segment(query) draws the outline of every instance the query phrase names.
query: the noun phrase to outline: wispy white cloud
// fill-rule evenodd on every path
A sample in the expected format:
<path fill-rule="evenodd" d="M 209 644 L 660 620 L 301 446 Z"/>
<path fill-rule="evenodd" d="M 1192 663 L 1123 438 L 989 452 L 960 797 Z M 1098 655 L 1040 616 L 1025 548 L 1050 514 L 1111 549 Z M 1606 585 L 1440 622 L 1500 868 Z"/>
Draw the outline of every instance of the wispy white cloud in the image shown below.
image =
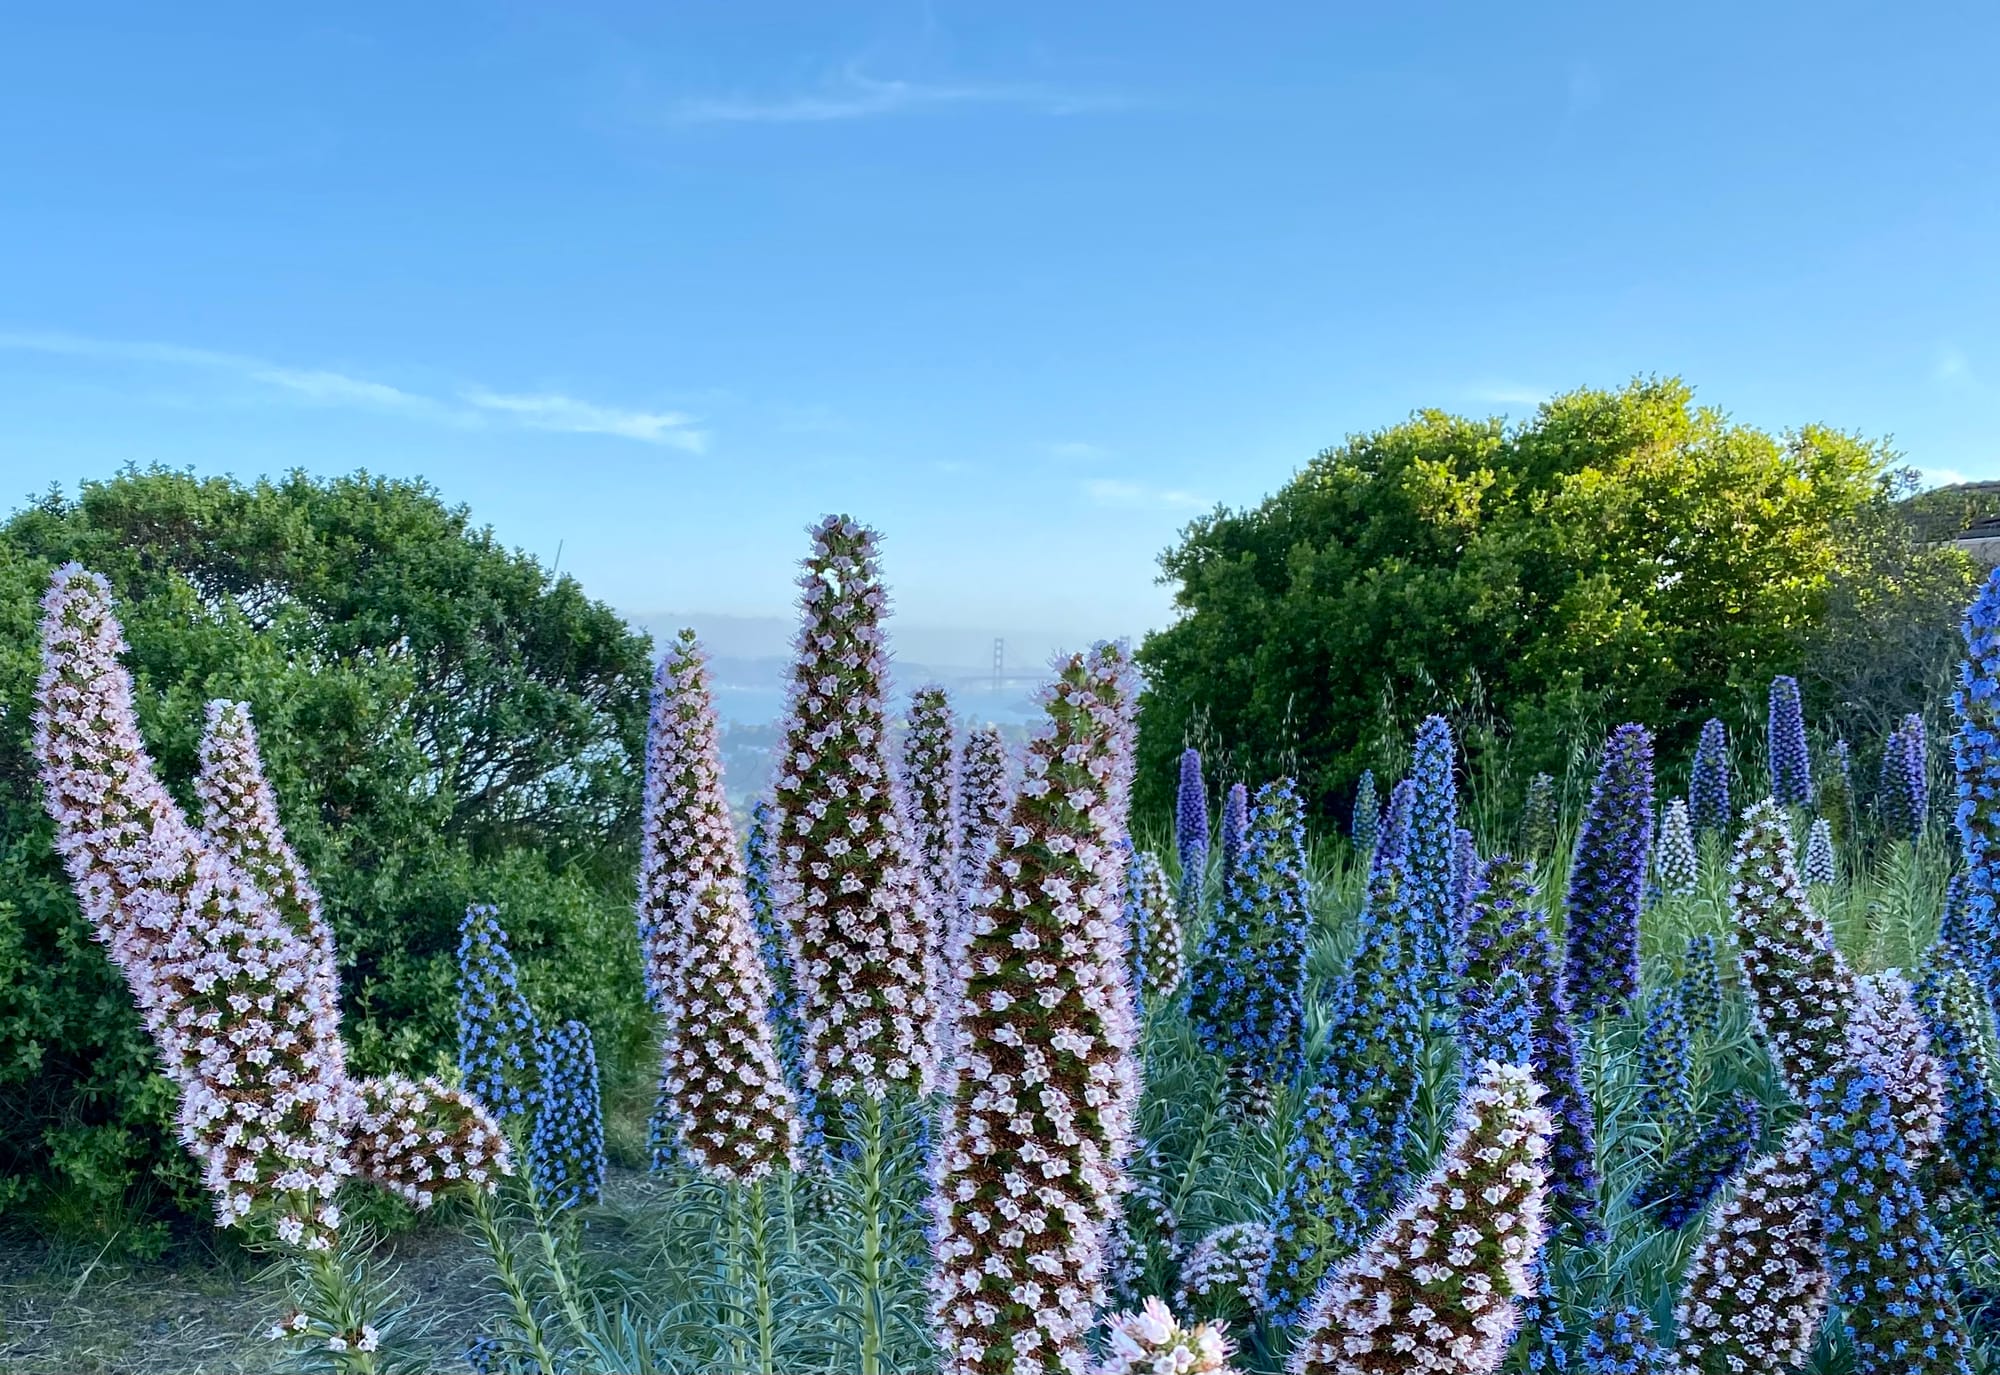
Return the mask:
<path fill-rule="evenodd" d="M 1205 509 L 1211 502 L 1185 490 L 1156 487 L 1131 481 L 1112 479 L 1094 479 L 1083 484 L 1083 490 L 1092 501 L 1101 506 L 1125 508 L 1164 508 L 1191 510 Z"/>
<path fill-rule="evenodd" d="M 778 96 L 711 96 L 683 98 L 667 109 L 668 120 L 678 124 L 760 123 L 821 123 L 889 116 L 926 108 L 952 106 L 1011 106 L 1046 115 L 1061 116 L 1124 106 L 1125 98 L 1103 93 L 1069 91 L 1038 84 L 933 83 L 872 77 L 850 65 L 813 90 Z"/>
<path fill-rule="evenodd" d="M 1111 451 L 1104 446 L 1084 441 L 1071 440 L 1052 442 L 1045 446 L 1050 456 L 1058 459 L 1074 461 L 1092 461 L 1110 457 Z"/>
<path fill-rule="evenodd" d="M 497 422 L 553 432 L 606 435 L 700 453 L 708 440 L 692 416 L 680 412 L 622 409 L 557 393 L 513 394 L 474 385 L 452 398 L 433 396 L 335 370 L 291 367 L 248 355 L 165 343 L 95 338 L 62 333 L 0 330 L 0 351 L 25 352 L 104 363 L 124 363 L 206 371 L 278 391 L 304 404 L 394 412 L 439 423 L 471 427 Z"/>
<path fill-rule="evenodd" d="M 508 415 L 529 428 L 571 433 L 610 435 L 648 443 L 668 445 L 699 453 L 706 446 L 706 433 L 693 428 L 694 418 L 684 413 L 671 411 L 654 412 L 612 408 L 556 393 L 508 394 L 475 388 L 462 393 L 464 401 L 480 410 Z"/>

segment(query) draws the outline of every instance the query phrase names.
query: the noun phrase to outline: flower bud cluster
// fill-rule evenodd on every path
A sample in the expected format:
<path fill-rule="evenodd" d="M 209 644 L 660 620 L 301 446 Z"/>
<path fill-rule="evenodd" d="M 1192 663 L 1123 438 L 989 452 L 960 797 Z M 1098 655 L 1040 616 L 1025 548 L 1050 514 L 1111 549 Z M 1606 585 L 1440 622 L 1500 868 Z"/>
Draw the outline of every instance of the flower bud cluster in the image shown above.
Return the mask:
<path fill-rule="evenodd" d="M 1185 975 L 1185 950 L 1180 918 L 1181 908 L 1171 882 L 1158 856 L 1150 852 L 1139 852 L 1133 856 L 1127 888 L 1126 917 L 1133 944 L 1133 977 L 1143 1005 L 1169 1002 L 1177 995 Z"/>
<path fill-rule="evenodd" d="M 1291 779 L 1282 779 L 1259 788 L 1243 859 L 1225 889 L 1222 906 L 1194 971 L 1191 1006 L 1196 1031 L 1205 1049 L 1224 1058 L 1234 1078 L 1268 1088 L 1285 1083 L 1298 1072 L 1302 1059 L 1307 936 L 1311 919 L 1302 812 Z"/>
<path fill-rule="evenodd" d="M 1198 912 L 1210 845 L 1210 827 L 1208 797 L 1200 752 L 1192 747 L 1184 750 L 1180 760 L 1175 817 L 1175 841 L 1181 879 L 1181 907 L 1186 912 Z"/>
<path fill-rule="evenodd" d="M 1676 798 L 1669 802 L 1662 824 L 1655 864 L 1656 875 L 1661 891 L 1672 898 L 1693 895 L 1699 884 L 1699 865 L 1692 824 L 1686 802 Z"/>
<path fill-rule="evenodd" d="M 1629 724 L 1618 727 L 1609 737 L 1574 856 L 1567 903 L 1568 936 L 1565 986 L 1580 1020 L 1622 1015 L 1638 989 L 1638 938 L 1647 862 L 1653 843 L 1653 765 L 1651 736 L 1643 727 Z"/>
<path fill-rule="evenodd" d="M 1844 1056 L 1849 1015 L 1855 999 L 1855 977 L 1835 948 L 1830 927 L 1809 902 L 1796 867 L 1794 847 L 1785 815 L 1774 800 L 1767 799 L 1748 809 L 1734 855 L 1730 900 L 1738 935 L 1741 968 L 1751 1013 L 1771 1053 L 1780 1078 L 1795 1099 L 1803 1101 L 1811 1084 L 1832 1070 Z"/>
<path fill-rule="evenodd" d="M 1841 1064 L 1815 1081 L 1808 1092 L 1812 1167 L 1817 1175 L 1833 1301 L 1840 1306 L 1859 1370 L 1908 1372 L 1912 1375 L 1968 1375 L 1970 1343 L 1946 1266 L 1943 1245 L 1931 1218 L 1882 1079 L 1864 1060 Z"/>
<path fill-rule="evenodd" d="M 1793 677 L 1781 675 L 1774 678 L 1769 688 L 1767 731 L 1767 759 L 1772 795 L 1781 805 L 1794 808 L 1810 808 L 1814 800 L 1812 773 L 1799 685 Z"/>
<path fill-rule="evenodd" d="M 1675 1315 L 1678 1356 L 1687 1375 L 1782 1375 L 1799 1369 L 1809 1356 L 1826 1310 L 1829 1285 L 1825 1264 L 1824 1231 L 1811 1155 L 1812 1127 L 1802 1122 L 1791 1130 L 1779 1151 L 1752 1162 L 1733 1183 L 1728 1197 L 1712 1214 L 1690 1262 Z"/>
<path fill-rule="evenodd" d="M 1120 908 L 1124 825 L 1120 751 L 1127 745 L 1130 680 L 1123 650 L 1105 646 L 1065 660 L 1042 695 L 1047 723 L 1029 750 L 1016 803 L 1000 834 L 972 912 L 944 1118 L 933 1160 L 932 1315 L 944 1372 L 987 1375 L 1079 1365 L 1102 1291 L 1114 1221 L 1125 1190 L 1139 1088 L 1135 1015 Z"/>
<path fill-rule="evenodd" d="M 544 1035 L 542 1042 L 540 1104 L 528 1149 L 529 1176 L 544 1203 L 557 1212 L 597 1200 L 601 1194 L 605 1166 L 600 1084 L 593 1039 L 587 1025 L 570 1019 Z"/>
<path fill-rule="evenodd" d="M 933 916 L 915 850 L 887 763 L 886 654 L 881 622 L 887 608 L 874 532 L 841 515 L 818 524 L 799 582 L 803 610 L 773 791 L 782 821 L 774 895 L 793 941 L 793 970 L 805 993 L 808 1088 L 836 1098 L 884 1098 L 894 1089 L 925 1090 L 934 1076 L 933 1015 L 927 972 Z"/>
<path fill-rule="evenodd" d="M 900 780 L 906 820 L 931 917 L 927 927 L 926 978 L 931 1005 L 940 1025 L 930 1032 L 934 1043 L 952 1015 L 951 1001 L 957 996 L 957 982 L 948 971 L 946 946 L 959 904 L 959 842 L 961 828 L 955 718 L 946 689 L 934 684 L 918 688 L 912 693 L 903 745 Z"/>
<path fill-rule="evenodd" d="M 1114 1316 L 1107 1321 L 1106 1355 L 1094 1369 L 1094 1375 L 1236 1375 L 1228 1362 L 1232 1349 L 1222 1324 L 1200 1323 L 1191 1328 L 1183 1327 L 1159 1297 L 1148 1297 L 1139 1309 Z"/>
<path fill-rule="evenodd" d="M 1554 1125 L 1538 1105 L 1540 1090 L 1527 1067 L 1486 1062 L 1474 1074 L 1439 1164 L 1375 1235 L 1333 1273 L 1314 1301 L 1289 1364 L 1290 1375 L 1491 1375 L 1505 1359 L 1518 1322 L 1517 1301 L 1533 1292 L 1544 1235 L 1545 1156 Z"/>
<path fill-rule="evenodd" d="M 778 1056 L 768 976 L 760 957 L 747 901 L 738 882 L 712 878 L 694 890 L 681 917 L 679 1035 L 668 1048 L 661 1088 L 689 1159 L 724 1181 L 753 1183 L 778 1167 L 796 1165 L 802 1123 Z"/>
<path fill-rule="evenodd" d="M 461 922 L 458 950 L 458 1064 L 465 1089 L 502 1121 L 510 1117 L 532 1118 L 539 1085 L 540 1022 L 520 987 L 519 977 L 496 906 L 472 905 Z"/>
<path fill-rule="evenodd" d="M 1732 808 L 1731 775 L 1726 726 L 1721 720 L 1712 718 L 1704 723 L 1698 742 L 1691 778 L 1688 801 L 1691 821 L 1698 832 L 1725 834 L 1731 829 L 1735 818 Z"/>

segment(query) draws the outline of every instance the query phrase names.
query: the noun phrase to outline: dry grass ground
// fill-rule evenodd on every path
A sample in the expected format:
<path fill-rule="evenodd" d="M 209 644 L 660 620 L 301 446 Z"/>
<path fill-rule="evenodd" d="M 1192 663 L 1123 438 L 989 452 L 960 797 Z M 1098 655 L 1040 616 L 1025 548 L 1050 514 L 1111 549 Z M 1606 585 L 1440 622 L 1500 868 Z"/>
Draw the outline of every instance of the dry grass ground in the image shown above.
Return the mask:
<path fill-rule="evenodd" d="M 0 1373 L 7 1375 L 261 1375 L 272 1370 L 276 1349 L 260 1335 L 283 1309 L 274 1281 L 263 1278 L 256 1260 L 236 1252 L 156 1264 L 117 1260 L 21 1234 L 0 1235 Z M 378 1254 L 412 1311 L 409 1331 L 433 1372 L 467 1372 L 463 1351 L 494 1311 L 495 1300 L 484 1285 L 490 1269 L 468 1231 L 452 1224 L 422 1228 L 386 1242 Z M 613 1167 L 606 1179 L 612 1199 L 640 1190 L 643 1176 Z"/>

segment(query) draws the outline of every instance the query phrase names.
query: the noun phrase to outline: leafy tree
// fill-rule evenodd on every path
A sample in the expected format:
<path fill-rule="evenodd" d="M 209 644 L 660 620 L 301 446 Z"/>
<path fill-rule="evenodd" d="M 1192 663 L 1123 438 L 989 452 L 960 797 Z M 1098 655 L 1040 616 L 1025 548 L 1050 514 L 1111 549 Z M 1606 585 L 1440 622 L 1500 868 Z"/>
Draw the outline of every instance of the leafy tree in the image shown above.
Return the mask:
<path fill-rule="evenodd" d="M 85 485 L 74 501 L 54 492 L 0 525 L 0 1203 L 15 1199 L 65 1223 L 203 1207 L 172 1127 L 173 1104 L 124 990 L 83 923 L 54 854 L 28 747 L 40 601 L 52 567 L 75 558 L 112 579 L 130 647 L 144 733 L 170 784 L 189 805 L 204 701 L 217 695 L 250 701 L 289 833 L 321 887 L 340 950 L 346 1035 L 360 1070 L 434 1069 L 451 1054 L 455 933 L 469 902 L 498 903 L 531 998 L 549 1020 L 585 1019 L 614 1063 L 637 1055 L 649 1039 L 629 910 L 638 811 L 636 760 L 645 728 L 648 645 L 609 609 L 495 539 L 423 483 L 358 475 L 319 482 L 299 473 L 250 485 L 152 468 Z"/>
<path fill-rule="evenodd" d="M 1558 767 L 1566 738 L 1622 718 L 1652 723 L 1675 754 L 1718 706 L 1731 715 L 1776 672 L 1796 672 L 1841 580 L 1862 564 L 1850 532 L 1891 509 L 1890 453 L 1880 444 L 1812 425 L 1778 437 L 1731 421 L 1677 379 L 1638 379 L 1618 391 L 1581 390 L 1553 399 L 1518 426 L 1428 411 L 1325 451 L 1261 504 L 1198 517 L 1160 561 L 1181 613 L 1173 625 L 1148 637 L 1139 657 L 1150 684 L 1141 726 L 1142 777 L 1156 809 L 1184 735 L 1197 720 L 1240 753 L 1253 776 L 1281 757 L 1295 760 L 1302 784 L 1322 807 L 1382 760 L 1378 743 L 1429 710 L 1469 703 L 1511 725 L 1511 733 L 1466 741 L 1470 751 L 1505 746 L 1526 766 Z"/>
<path fill-rule="evenodd" d="M 1801 683 L 1835 734 L 1869 743 L 1884 738 L 1909 712 L 1938 712 L 1954 683 L 1963 648 L 1958 625 L 1977 588 L 1979 568 L 1963 552 L 1936 542 L 1959 532 L 1953 527 L 1934 534 L 1924 525 L 1926 508 L 1934 514 L 1952 497 L 1975 504 L 1984 488 L 1973 486 L 1910 495 L 1894 506 L 1868 502 L 1843 521 L 1839 534 L 1844 557 L 1829 582 L 1826 611 L 1807 634 Z M 1914 485 L 1915 473 L 1904 470 L 1889 474 L 1893 490 L 1900 495 Z"/>

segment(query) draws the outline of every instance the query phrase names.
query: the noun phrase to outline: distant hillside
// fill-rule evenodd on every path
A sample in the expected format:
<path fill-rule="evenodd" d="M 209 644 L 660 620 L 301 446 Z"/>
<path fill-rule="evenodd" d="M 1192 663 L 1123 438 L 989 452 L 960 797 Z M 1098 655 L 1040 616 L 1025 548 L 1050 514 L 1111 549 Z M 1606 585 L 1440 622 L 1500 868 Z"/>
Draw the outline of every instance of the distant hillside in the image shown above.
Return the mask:
<path fill-rule="evenodd" d="M 2000 516 L 2000 481 L 1982 481 L 1940 487 L 1917 493 L 1901 502 L 1901 506 L 1922 540 L 1950 540 L 1980 521 Z"/>

